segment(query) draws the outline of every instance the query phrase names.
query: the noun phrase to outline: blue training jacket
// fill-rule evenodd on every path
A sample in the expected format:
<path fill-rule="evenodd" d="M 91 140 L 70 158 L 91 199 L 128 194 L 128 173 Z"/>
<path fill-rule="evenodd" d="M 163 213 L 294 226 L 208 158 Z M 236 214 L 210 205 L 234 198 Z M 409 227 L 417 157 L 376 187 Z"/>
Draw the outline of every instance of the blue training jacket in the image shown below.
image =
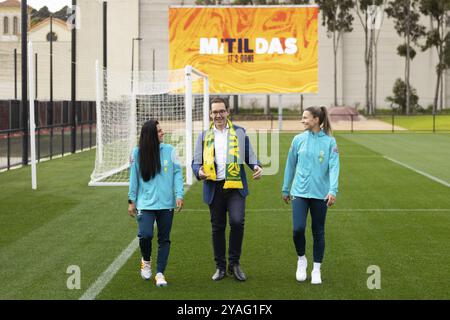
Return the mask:
<path fill-rule="evenodd" d="M 288 154 L 282 190 L 283 195 L 290 195 L 298 197 L 321 199 L 325 199 L 328 194 L 336 196 L 338 191 L 339 163 L 339 154 L 335 138 L 327 135 L 322 129 L 319 133 L 314 133 L 308 130 L 294 137 Z"/>
<path fill-rule="evenodd" d="M 176 151 L 174 147 L 168 144 L 160 143 L 160 150 L 161 171 L 152 179 L 146 182 L 143 181 L 139 168 L 139 150 L 136 146 L 132 152 L 130 159 L 130 178 L 128 198 L 134 202 L 138 210 L 154 210 L 173 209 L 176 205 L 175 199 L 183 199 L 184 193 L 182 170 L 180 164 L 176 155 Z"/>

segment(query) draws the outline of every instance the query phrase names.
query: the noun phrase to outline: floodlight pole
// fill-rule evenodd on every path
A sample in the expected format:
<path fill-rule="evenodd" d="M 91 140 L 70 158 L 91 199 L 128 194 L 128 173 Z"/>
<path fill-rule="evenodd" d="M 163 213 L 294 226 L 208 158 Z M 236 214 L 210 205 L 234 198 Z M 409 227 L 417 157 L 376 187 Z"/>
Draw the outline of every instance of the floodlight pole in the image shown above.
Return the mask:
<path fill-rule="evenodd" d="M 72 105 L 70 118 L 71 128 L 71 152 L 74 153 L 76 152 L 76 26 L 78 22 L 79 17 L 77 17 L 77 10 L 76 12 L 77 0 L 72 0 L 72 9 L 71 14 L 75 16 L 71 32 L 71 58 L 72 62 L 71 67 L 71 107 Z"/>
<path fill-rule="evenodd" d="M 27 0 L 21 0 L 21 30 L 22 68 L 22 99 L 21 103 L 22 117 L 22 127 L 23 131 L 22 142 L 22 165 L 27 167 L 28 163 L 28 133 L 29 135 L 28 126 L 28 113 L 27 104 L 28 100 L 27 83 L 27 42 L 28 20 L 28 11 Z"/>
<path fill-rule="evenodd" d="M 17 100 L 17 50 L 15 47 L 14 52 L 14 99 Z"/>
<path fill-rule="evenodd" d="M 52 159 L 53 153 L 53 133 L 54 115 L 54 111 L 53 90 L 53 39 L 54 41 L 53 34 L 53 14 L 51 14 L 50 17 L 50 71 L 49 69 L 50 75 L 50 99 L 49 103 L 50 109 L 48 113 L 47 125 L 50 125 L 50 159 Z"/>

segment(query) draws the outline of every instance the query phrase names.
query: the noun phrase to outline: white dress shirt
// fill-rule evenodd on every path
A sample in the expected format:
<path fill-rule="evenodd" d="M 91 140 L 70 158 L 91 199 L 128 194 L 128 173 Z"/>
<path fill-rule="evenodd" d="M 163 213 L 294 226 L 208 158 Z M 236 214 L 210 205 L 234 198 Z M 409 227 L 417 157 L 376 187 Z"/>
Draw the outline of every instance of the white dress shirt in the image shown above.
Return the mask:
<path fill-rule="evenodd" d="M 215 156 L 217 181 L 223 180 L 225 179 L 226 165 L 227 157 L 228 139 L 228 134 L 229 128 L 227 123 L 227 127 L 220 131 L 214 126 L 213 130 L 214 134 L 214 140 Z"/>

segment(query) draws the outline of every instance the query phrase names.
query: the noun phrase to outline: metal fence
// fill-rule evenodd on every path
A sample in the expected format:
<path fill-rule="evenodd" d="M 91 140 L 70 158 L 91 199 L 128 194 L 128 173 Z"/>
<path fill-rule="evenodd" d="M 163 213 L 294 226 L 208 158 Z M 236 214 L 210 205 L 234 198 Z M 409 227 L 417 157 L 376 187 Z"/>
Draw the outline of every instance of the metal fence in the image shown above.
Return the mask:
<path fill-rule="evenodd" d="M 36 156 L 38 161 L 45 159 L 51 159 L 55 156 L 64 155 L 72 152 L 72 150 L 79 151 L 92 148 L 96 142 L 96 125 L 95 102 L 89 101 L 77 101 L 75 104 L 75 139 L 72 140 L 71 132 L 73 128 L 73 124 L 71 123 L 72 105 L 71 101 L 36 101 L 34 106 L 36 123 Z M 24 130 L 22 126 L 21 111 L 21 105 L 19 100 L 0 100 L 0 170 L 7 169 L 22 164 Z M 28 145 L 28 155 L 30 155 L 30 148 Z"/>
<path fill-rule="evenodd" d="M 331 114 L 330 118 L 333 130 L 343 132 L 359 132 L 363 131 L 372 132 L 389 132 L 393 133 L 400 132 L 450 132 L 450 114 L 441 113 L 435 114 L 421 114 L 408 116 L 393 113 L 381 115 L 371 116 L 366 116 L 355 114 Z M 230 116 L 231 120 L 243 123 L 254 129 L 260 128 L 265 129 L 278 129 L 281 124 L 282 131 L 298 131 L 303 130 L 301 123 L 301 115 L 283 114 L 281 120 L 277 114 L 244 114 L 233 114 Z"/>

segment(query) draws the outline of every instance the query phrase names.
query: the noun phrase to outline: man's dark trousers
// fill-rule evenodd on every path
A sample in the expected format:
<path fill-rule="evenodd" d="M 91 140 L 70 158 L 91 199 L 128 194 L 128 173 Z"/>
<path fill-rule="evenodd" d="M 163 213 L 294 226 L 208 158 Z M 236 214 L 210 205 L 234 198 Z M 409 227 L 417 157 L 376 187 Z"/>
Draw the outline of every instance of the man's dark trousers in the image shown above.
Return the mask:
<path fill-rule="evenodd" d="M 211 218 L 213 248 L 217 269 L 226 270 L 226 238 L 225 234 L 227 221 L 227 210 L 229 215 L 230 230 L 228 256 L 230 265 L 234 265 L 239 264 L 243 239 L 245 214 L 245 198 L 240 193 L 238 189 L 223 189 L 225 180 L 215 182 L 215 191 L 213 201 L 209 206 Z"/>

